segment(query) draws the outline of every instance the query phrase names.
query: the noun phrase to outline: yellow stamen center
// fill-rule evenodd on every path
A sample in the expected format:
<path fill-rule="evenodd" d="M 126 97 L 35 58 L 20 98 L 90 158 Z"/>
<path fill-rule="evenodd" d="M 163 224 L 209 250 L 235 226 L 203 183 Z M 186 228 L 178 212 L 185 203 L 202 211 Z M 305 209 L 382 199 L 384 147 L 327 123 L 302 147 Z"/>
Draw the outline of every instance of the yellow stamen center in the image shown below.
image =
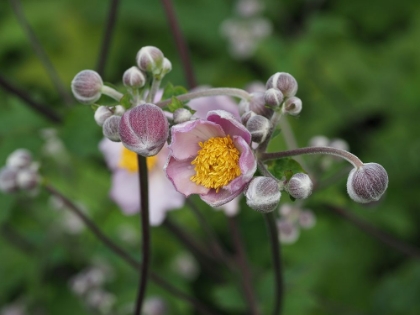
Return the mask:
<path fill-rule="evenodd" d="M 196 174 L 189 178 L 195 183 L 205 187 L 215 189 L 217 193 L 220 188 L 226 185 L 241 174 L 241 171 L 238 164 L 240 155 L 239 150 L 234 145 L 232 140 L 229 135 L 226 137 L 217 137 L 211 138 L 204 142 L 200 142 L 199 145 L 201 148 L 198 152 L 196 158 L 190 163 L 195 166 Z"/>
<path fill-rule="evenodd" d="M 121 154 L 120 160 L 118 166 L 128 171 L 133 173 L 138 171 L 138 166 L 137 155 L 135 152 L 131 151 L 125 147 L 123 147 Z M 149 171 L 156 165 L 157 160 L 157 156 L 153 156 L 151 157 L 147 157 L 146 162 L 147 162 L 147 166 Z"/>

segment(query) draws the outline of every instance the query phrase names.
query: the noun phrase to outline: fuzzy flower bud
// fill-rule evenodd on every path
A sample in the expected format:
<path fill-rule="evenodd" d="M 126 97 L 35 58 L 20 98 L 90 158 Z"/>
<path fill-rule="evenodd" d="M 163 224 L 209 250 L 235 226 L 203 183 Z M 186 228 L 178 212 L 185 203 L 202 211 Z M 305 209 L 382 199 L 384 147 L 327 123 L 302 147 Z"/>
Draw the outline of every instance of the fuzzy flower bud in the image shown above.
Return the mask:
<path fill-rule="evenodd" d="M 16 180 L 18 187 L 24 190 L 31 190 L 37 187 L 39 183 L 40 179 L 38 173 L 34 170 L 28 169 L 24 169 L 22 170 L 21 170 L 17 173 Z"/>
<path fill-rule="evenodd" d="M 313 184 L 310 178 L 307 174 L 303 173 L 295 173 L 291 178 L 287 184 L 286 189 L 293 198 L 298 199 L 306 199 L 312 192 Z"/>
<path fill-rule="evenodd" d="M 246 125 L 248 121 L 251 117 L 258 115 L 256 114 L 252 111 L 248 111 L 244 113 L 241 117 L 241 121 L 243 125 Z"/>
<path fill-rule="evenodd" d="M 257 176 L 253 178 L 249 184 L 245 193 L 246 199 L 246 203 L 253 209 L 259 212 L 265 213 L 272 212 L 278 205 L 280 200 L 281 194 L 278 184 L 276 180 L 270 177 Z"/>
<path fill-rule="evenodd" d="M 140 88 L 144 86 L 146 82 L 146 76 L 141 70 L 134 66 L 124 72 L 122 81 L 125 86 L 131 88 L 136 88 L 134 89 Z"/>
<path fill-rule="evenodd" d="M 28 150 L 24 149 L 17 149 L 9 155 L 6 161 L 6 165 L 11 168 L 18 169 L 29 167 L 32 162 L 32 155 Z"/>
<path fill-rule="evenodd" d="M 119 142 L 121 141 L 119 131 L 119 127 L 121 120 L 121 116 L 114 115 L 105 120 L 105 121 L 102 127 L 103 127 L 103 132 L 104 136 L 110 140 L 115 142 Z"/>
<path fill-rule="evenodd" d="M 122 142 L 126 148 L 143 156 L 152 156 L 157 154 L 161 149 L 167 140 L 169 133 L 169 124 L 162 110 L 156 105 L 149 103 L 144 103 L 133 108 L 124 113 L 120 124 L 119 131 Z"/>
<path fill-rule="evenodd" d="M 95 121 L 99 126 L 103 126 L 104 123 L 106 119 L 107 119 L 113 115 L 113 112 L 110 107 L 106 106 L 99 106 L 96 110 L 94 116 Z"/>
<path fill-rule="evenodd" d="M 239 106 L 244 113 L 248 111 L 252 111 L 257 114 L 269 118 L 273 115 L 273 110 L 270 108 L 266 106 L 265 99 L 264 97 L 265 93 L 263 92 L 256 92 L 251 94 L 251 99 L 249 100 L 242 100 L 239 104 Z"/>
<path fill-rule="evenodd" d="M 347 190 L 350 198 L 357 202 L 362 203 L 366 203 L 379 200 L 387 188 L 388 184 L 388 176 L 386 171 L 380 164 L 374 163 L 365 163 L 362 167 L 354 168 L 350 173 L 347 182 Z"/>
<path fill-rule="evenodd" d="M 185 122 L 190 120 L 192 116 L 191 112 L 187 109 L 183 108 L 178 108 L 180 109 L 175 110 L 173 114 L 173 120 L 175 124 L 177 124 Z"/>
<path fill-rule="evenodd" d="M 284 97 L 283 93 L 279 90 L 274 88 L 271 88 L 267 90 L 264 95 L 265 103 L 269 106 L 273 108 L 276 108 L 280 106 L 283 101 Z"/>
<path fill-rule="evenodd" d="M 141 48 L 137 54 L 136 59 L 137 64 L 140 69 L 146 72 L 151 72 L 154 74 L 159 74 L 161 73 L 164 60 L 164 56 L 161 50 L 156 47 L 152 46 L 146 46 Z"/>
<path fill-rule="evenodd" d="M 172 63 L 166 58 L 165 57 L 163 62 L 162 69 L 162 74 L 166 74 L 170 72 L 172 69 Z"/>
<path fill-rule="evenodd" d="M 288 220 L 282 219 L 277 222 L 277 225 L 279 233 L 279 239 L 281 243 L 286 244 L 292 244 L 296 242 L 299 237 L 300 233 L 300 232 L 297 226 Z"/>
<path fill-rule="evenodd" d="M 270 77 L 267 82 L 266 85 L 267 90 L 272 88 L 277 89 L 281 91 L 285 97 L 290 97 L 295 95 L 298 89 L 298 84 L 296 80 L 293 76 L 288 73 L 282 72 L 278 72 Z"/>
<path fill-rule="evenodd" d="M 265 117 L 260 115 L 256 115 L 250 118 L 249 118 L 246 124 L 246 127 L 251 134 L 252 140 L 254 142 L 258 143 L 262 143 L 266 138 L 270 128 L 270 121 Z"/>
<path fill-rule="evenodd" d="M 300 225 L 303 229 L 309 229 L 315 226 L 316 222 L 316 218 L 314 214 L 311 210 L 302 210 L 300 212 L 298 220 Z"/>
<path fill-rule="evenodd" d="M 120 116 L 122 116 L 125 112 L 125 108 L 121 105 L 116 105 L 114 108 L 114 114 Z"/>
<path fill-rule="evenodd" d="M 71 88 L 74 96 L 80 103 L 87 104 L 92 104 L 98 100 L 101 96 L 101 91 L 103 84 L 102 79 L 98 73 L 92 70 L 83 70 L 76 75 L 73 80 L 71 84 Z"/>
<path fill-rule="evenodd" d="M 283 113 L 291 115 L 297 115 L 301 112 L 302 108 L 302 102 L 299 98 L 295 97 L 289 97 L 285 102 L 282 109 Z"/>
<path fill-rule="evenodd" d="M 0 191 L 4 192 L 5 193 L 11 193 L 16 192 L 18 187 L 17 184 L 16 178 L 17 174 L 17 170 L 5 167 L 1 169 L 0 170 Z"/>

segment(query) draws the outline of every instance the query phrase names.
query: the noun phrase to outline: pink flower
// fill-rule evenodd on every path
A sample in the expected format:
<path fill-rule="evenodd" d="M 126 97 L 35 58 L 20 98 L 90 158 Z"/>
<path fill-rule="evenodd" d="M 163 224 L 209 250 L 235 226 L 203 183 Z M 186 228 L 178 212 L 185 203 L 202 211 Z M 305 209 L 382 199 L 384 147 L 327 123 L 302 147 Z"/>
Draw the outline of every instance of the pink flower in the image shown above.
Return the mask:
<path fill-rule="evenodd" d="M 137 158 L 135 153 L 128 150 L 119 142 L 113 142 L 105 138 L 100 142 L 99 147 L 104 155 L 108 166 L 112 172 L 112 185 L 110 193 L 111 199 L 115 201 L 125 214 L 130 215 L 139 211 L 140 204 L 139 195 L 139 183 L 137 169 Z M 150 225 L 155 226 L 160 225 L 165 218 L 167 211 L 173 210 L 182 207 L 184 203 L 184 197 L 176 191 L 171 183 L 167 178 L 163 169 L 169 151 L 166 144 L 161 151 L 155 156 L 146 158 L 149 170 L 149 196 Z"/>
<path fill-rule="evenodd" d="M 206 118 L 186 122 L 172 127 L 171 134 L 170 154 L 165 169 L 168 177 L 172 182 L 177 191 L 187 196 L 198 193 L 202 199 L 211 206 L 216 207 L 223 205 L 232 200 L 243 191 L 246 185 L 252 178 L 256 170 L 257 164 L 251 148 L 251 135 L 243 125 L 236 119 L 234 115 L 224 110 L 214 110 L 208 112 Z"/>

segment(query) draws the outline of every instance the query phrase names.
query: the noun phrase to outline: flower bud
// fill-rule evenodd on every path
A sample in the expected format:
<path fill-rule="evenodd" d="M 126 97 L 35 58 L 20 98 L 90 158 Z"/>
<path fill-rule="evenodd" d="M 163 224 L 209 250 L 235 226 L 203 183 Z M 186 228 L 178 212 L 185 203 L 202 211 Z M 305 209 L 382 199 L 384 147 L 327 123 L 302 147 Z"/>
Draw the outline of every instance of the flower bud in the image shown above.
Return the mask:
<path fill-rule="evenodd" d="M 172 63 L 166 58 L 165 57 L 163 62 L 162 69 L 162 74 L 166 74 L 170 72 L 172 69 Z"/>
<path fill-rule="evenodd" d="M 347 190 L 350 198 L 357 202 L 362 203 L 366 203 L 379 200 L 387 188 L 388 184 L 388 176 L 386 171 L 380 164 L 374 163 L 364 163 L 362 167 L 354 168 L 350 173 L 347 182 Z"/>
<path fill-rule="evenodd" d="M 122 82 L 123 80 L 123 84 L 127 87 L 136 89 L 140 88 L 144 86 L 146 82 L 146 76 L 141 70 L 134 66 L 124 72 Z"/>
<path fill-rule="evenodd" d="M 252 140 L 254 142 L 258 143 L 262 143 L 266 138 L 270 128 L 270 121 L 266 118 L 260 115 L 256 115 L 250 118 L 249 118 L 246 124 L 246 127 L 251 134 Z"/>
<path fill-rule="evenodd" d="M 124 113 L 120 124 L 119 131 L 122 142 L 126 148 L 143 156 L 151 156 L 155 155 L 160 151 L 168 137 L 169 133 L 169 124 L 162 110 L 156 105 L 149 103 L 144 103 L 133 108 Z"/>
<path fill-rule="evenodd" d="M 305 229 L 309 229 L 315 226 L 316 222 L 316 218 L 314 214 L 311 210 L 302 210 L 299 215 L 299 219 L 298 220 L 301 227 Z"/>
<path fill-rule="evenodd" d="M 280 200 L 281 194 L 277 181 L 273 178 L 269 177 L 258 176 L 253 178 L 249 184 L 245 192 L 246 202 L 248 206 L 255 210 L 259 212 L 265 213 L 272 212 L 278 205 Z"/>
<path fill-rule="evenodd" d="M 303 173 L 295 173 L 288 182 L 286 186 L 286 189 L 293 198 L 298 199 L 306 199 L 312 192 L 313 184 L 310 178 L 307 174 Z"/>
<path fill-rule="evenodd" d="M 103 127 L 103 132 L 104 136 L 110 140 L 115 142 L 119 142 L 121 141 L 119 131 L 119 127 L 121 120 L 121 116 L 114 115 L 105 120 L 105 121 L 102 127 Z"/>
<path fill-rule="evenodd" d="M 264 95 L 265 103 L 269 106 L 273 108 L 276 108 L 280 106 L 283 101 L 284 97 L 282 92 L 280 90 L 272 88 L 271 88 L 267 90 Z"/>
<path fill-rule="evenodd" d="M 125 112 L 125 108 L 121 105 L 116 105 L 114 108 L 114 114 L 120 116 L 122 116 Z"/>
<path fill-rule="evenodd" d="M 256 114 L 252 111 L 248 111 L 244 113 L 241 117 L 241 121 L 243 125 L 246 125 L 248 121 L 251 117 L 258 115 Z"/>
<path fill-rule="evenodd" d="M 18 188 L 16 179 L 17 175 L 17 170 L 6 167 L 3 167 L 0 171 L 0 191 L 4 192 L 5 193 L 11 193 L 16 192 Z"/>
<path fill-rule="evenodd" d="M 267 90 L 273 88 L 277 89 L 281 91 L 285 97 L 290 97 L 295 95 L 298 89 L 298 84 L 296 80 L 293 76 L 288 73 L 282 72 L 278 72 L 270 77 L 267 82 L 266 85 Z"/>
<path fill-rule="evenodd" d="M 349 147 L 348 143 L 344 140 L 342 139 L 336 138 L 331 140 L 328 146 L 341 150 L 349 151 Z"/>
<path fill-rule="evenodd" d="M 299 98 L 295 97 L 289 97 L 285 102 L 282 109 L 283 113 L 291 115 L 297 115 L 301 112 L 302 108 L 302 102 Z"/>
<path fill-rule="evenodd" d="M 247 100 L 242 100 L 239 104 L 239 106 L 244 113 L 248 111 L 252 111 L 258 115 L 261 115 L 265 117 L 270 118 L 273 114 L 274 113 L 272 109 L 266 106 L 265 99 L 264 97 L 265 93 L 263 92 L 256 92 L 251 94 L 251 99 Z"/>
<path fill-rule="evenodd" d="M 292 244 L 296 242 L 299 237 L 300 233 L 299 229 L 296 225 L 289 221 L 284 219 L 282 219 L 277 222 L 277 225 L 279 233 L 279 239 L 281 243 L 286 244 Z"/>
<path fill-rule="evenodd" d="M 161 298 L 157 297 L 151 297 L 146 299 L 142 308 L 142 314 L 147 315 L 163 315 L 167 314 L 167 308 L 165 303 Z"/>
<path fill-rule="evenodd" d="M 92 70 L 83 70 L 76 75 L 73 80 L 71 84 L 71 88 L 74 96 L 80 103 L 87 104 L 92 104 L 96 102 L 101 96 L 101 91 L 103 84 L 102 79 L 98 73 Z"/>
<path fill-rule="evenodd" d="M 309 142 L 309 146 L 314 147 L 324 147 L 328 146 L 330 142 L 328 138 L 324 136 L 320 135 L 318 135 L 313 137 L 312 137 Z"/>
<path fill-rule="evenodd" d="M 140 69 L 146 72 L 151 72 L 154 74 L 159 74 L 161 73 L 164 60 L 164 56 L 161 50 L 156 47 L 152 46 L 146 46 L 141 48 L 137 54 L 136 59 L 137 64 Z"/>
<path fill-rule="evenodd" d="M 103 126 L 104 123 L 106 119 L 107 119 L 113 115 L 113 112 L 110 107 L 106 106 L 99 106 L 96 110 L 94 116 L 95 121 L 99 126 Z"/>
<path fill-rule="evenodd" d="M 185 122 L 190 120 L 192 116 L 191 112 L 187 109 L 183 108 L 178 108 L 180 109 L 175 110 L 173 114 L 173 120 L 175 124 L 177 124 Z"/>
<path fill-rule="evenodd" d="M 20 169 L 29 167 L 32 162 L 32 154 L 26 149 L 17 149 L 9 155 L 6 161 L 6 164 L 9 168 Z"/>
<path fill-rule="evenodd" d="M 16 182 L 19 188 L 20 188 L 24 190 L 31 190 L 37 187 L 39 183 L 40 179 L 38 174 L 36 171 L 29 169 L 25 169 L 18 171 L 16 178 Z"/>

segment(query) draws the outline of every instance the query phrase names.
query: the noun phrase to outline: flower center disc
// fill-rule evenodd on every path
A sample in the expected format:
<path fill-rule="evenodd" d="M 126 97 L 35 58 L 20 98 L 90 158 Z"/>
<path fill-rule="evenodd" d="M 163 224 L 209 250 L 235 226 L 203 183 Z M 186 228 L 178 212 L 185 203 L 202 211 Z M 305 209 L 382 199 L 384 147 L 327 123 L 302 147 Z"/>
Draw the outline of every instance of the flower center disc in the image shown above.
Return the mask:
<path fill-rule="evenodd" d="M 229 135 L 226 137 L 219 137 L 211 138 L 204 142 L 200 142 L 199 145 L 202 148 L 198 151 L 197 156 L 191 163 L 195 168 L 196 174 L 189 178 L 195 183 L 205 187 L 215 189 L 217 193 L 220 188 L 227 185 L 231 181 L 240 175 L 241 171 L 239 167 L 239 162 L 240 152 L 234 145 L 232 140 Z"/>
<path fill-rule="evenodd" d="M 131 151 L 125 147 L 123 147 L 118 165 L 120 167 L 128 171 L 133 173 L 138 171 L 138 164 L 137 155 L 135 152 Z M 155 156 L 151 156 L 153 157 L 148 157 L 146 158 L 147 166 L 148 170 L 150 171 L 155 165 L 157 161 L 157 157 Z"/>

